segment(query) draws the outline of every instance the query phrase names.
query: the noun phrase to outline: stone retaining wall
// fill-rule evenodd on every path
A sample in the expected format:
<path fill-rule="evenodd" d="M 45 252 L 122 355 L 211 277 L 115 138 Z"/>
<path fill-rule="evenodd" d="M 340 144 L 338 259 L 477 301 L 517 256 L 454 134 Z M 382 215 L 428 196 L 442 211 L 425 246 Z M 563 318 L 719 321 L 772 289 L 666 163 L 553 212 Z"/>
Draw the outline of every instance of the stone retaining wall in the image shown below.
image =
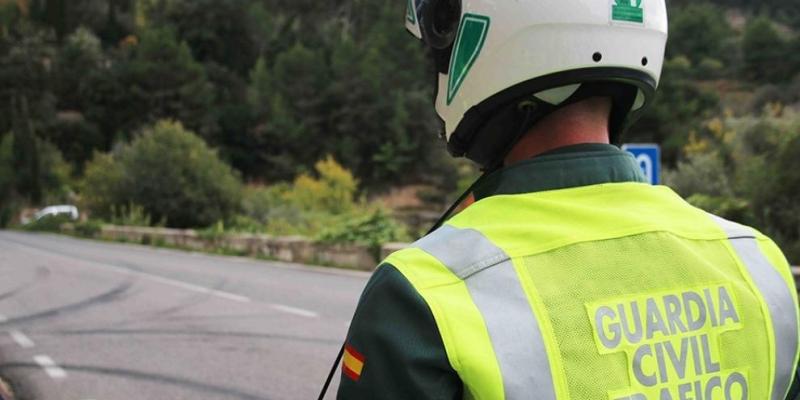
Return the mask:
<path fill-rule="evenodd" d="M 255 257 L 259 256 L 281 261 L 306 264 L 319 264 L 370 271 L 376 267 L 378 261 L 369 247 L 360 245 L 320 243 L 303 237 L 273 237 L 265 235 L 239 234 L 226 234 L 216 235 L 190 230 L 162 228 L 103 225 L 96 237 L 100 239 L 166 246 L 199 251 L 226 251 Z M 61 229 L 67 233 L 74 233 L 74 226 L 66 223 Z"/>
<path fill-rule="evenodd" d="M 394 252 L 407 247 L 408 243 L 388 243 L 382 246 L 378 255 L 381 260 L 376 259 L 375 255 L 367 246 L 348 244 L 332 244 L 316 242 L 302 237 L 273 237 L 266 235 L 228 234 L 213 236 L 202 234 L 194 230 L 182 230 L 178 229 L 103 225 L 98 237 L 107 240 L 133 242 L 147 244 L 164 245 L 200 251 L 226 250 L 250 256 L 259 256 L 281 261 L 308 264 L 322 264 L 368 271 L 373 270 L 379 261 L 384 259 Z M 800 267 L 793 267 L 792 271 L 796 282 L 800 288 Z M 66 224 L 61 228 L 66 232 L 74 231 L 72 224 Z"/>

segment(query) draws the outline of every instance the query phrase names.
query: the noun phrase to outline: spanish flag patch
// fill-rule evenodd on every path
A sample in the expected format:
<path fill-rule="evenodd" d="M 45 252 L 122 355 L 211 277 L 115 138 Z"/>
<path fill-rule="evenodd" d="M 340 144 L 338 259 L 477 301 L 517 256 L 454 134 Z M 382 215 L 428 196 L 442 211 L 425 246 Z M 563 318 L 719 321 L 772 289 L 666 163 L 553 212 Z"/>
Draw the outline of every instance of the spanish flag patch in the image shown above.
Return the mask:
<path fill-rule="evenodd" d="M 345 346 L 345 350 L 343 358 L 343 371 L 346 376 L 355 381 L 359 381 L 365 362 L 365 357 L 348 344 Z"/>

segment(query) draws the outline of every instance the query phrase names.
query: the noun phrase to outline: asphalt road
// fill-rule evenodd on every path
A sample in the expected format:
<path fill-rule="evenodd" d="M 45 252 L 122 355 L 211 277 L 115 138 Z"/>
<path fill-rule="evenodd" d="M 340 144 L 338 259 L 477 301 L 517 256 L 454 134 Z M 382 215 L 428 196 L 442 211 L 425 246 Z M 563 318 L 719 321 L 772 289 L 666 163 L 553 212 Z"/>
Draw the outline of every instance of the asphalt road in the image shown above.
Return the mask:
<path fill-rule="evenodd" d="M 365 273 L 316 268 L 230 257 L 220 257 L 138 246 L 87 241 L 65 237 L 0 231 L 0 373 L 21 384 L 32 400 L 97 400 L 314 399 L 345 335 L 356 301 L 369 276 Z"/>

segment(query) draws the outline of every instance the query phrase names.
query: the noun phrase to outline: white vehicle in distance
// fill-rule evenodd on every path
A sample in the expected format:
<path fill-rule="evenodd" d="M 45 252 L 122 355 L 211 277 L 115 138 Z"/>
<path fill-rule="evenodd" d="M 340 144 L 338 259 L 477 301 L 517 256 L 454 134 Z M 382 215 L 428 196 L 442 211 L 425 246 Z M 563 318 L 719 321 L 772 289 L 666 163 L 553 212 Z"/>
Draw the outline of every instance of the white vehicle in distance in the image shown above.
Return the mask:
<path fill-rule="evenodd" d="M 80 216 L 77 207 L 70 205 L 58 205 L 54 206 L 49 206 L 42 209 L 35 213 L 33 217 L 33 221 L 37 221 L 49 216 L 56 216 L 67 215 L 72 220 L 78 220 L 79 216 Z"/>

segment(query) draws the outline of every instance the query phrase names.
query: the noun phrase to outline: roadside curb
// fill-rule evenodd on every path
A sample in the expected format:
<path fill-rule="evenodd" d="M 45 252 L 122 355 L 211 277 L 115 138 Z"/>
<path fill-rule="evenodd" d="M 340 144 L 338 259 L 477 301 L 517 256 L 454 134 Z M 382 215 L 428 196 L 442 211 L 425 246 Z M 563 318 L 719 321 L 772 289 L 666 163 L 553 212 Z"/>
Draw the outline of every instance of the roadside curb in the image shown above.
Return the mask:
<path fill-rule="evenodd" d="M 11 386 L 5 382 L 1 377 L 0 380 L 0 400 L 13 400 L 15 399 L 13 391 L 11 390 Z"/>

